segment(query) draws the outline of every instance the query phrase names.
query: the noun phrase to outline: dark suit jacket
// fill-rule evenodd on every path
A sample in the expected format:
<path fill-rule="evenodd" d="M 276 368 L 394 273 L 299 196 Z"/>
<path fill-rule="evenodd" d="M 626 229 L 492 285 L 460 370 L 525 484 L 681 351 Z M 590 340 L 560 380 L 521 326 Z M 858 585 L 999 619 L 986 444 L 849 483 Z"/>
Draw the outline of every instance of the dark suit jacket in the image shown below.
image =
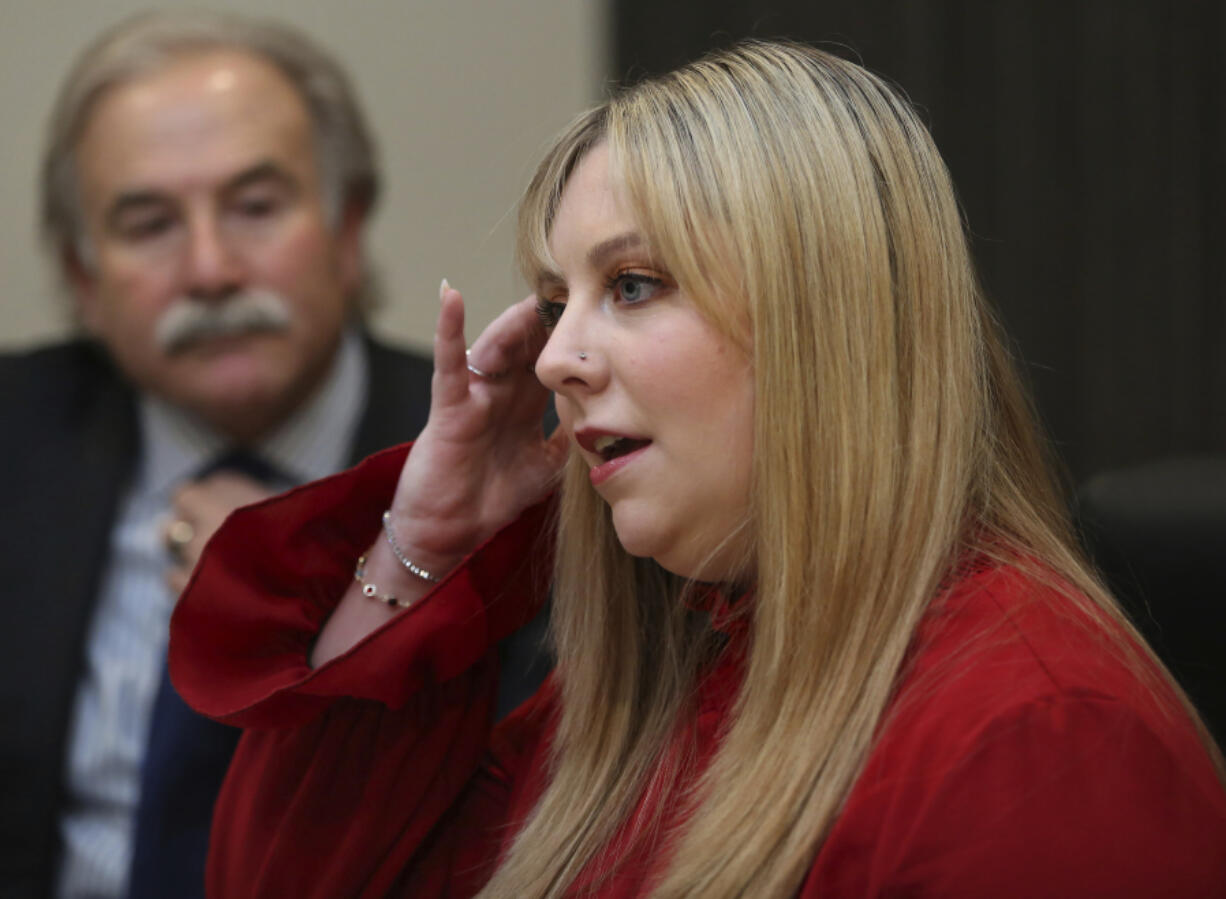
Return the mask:
<path fill-rule="evenodd" d="M 60 849 L 58 822 L 63 800 L 65 748 L 71 708 L 82 669 L 84 645 L 120 498 L 135 468 L 139 447 L 135 395 L 100 350 L 82 341 L 0 358 L 0 635 L 0 897 L 45 897 L 53 890 Z M 429 405 L 431 363 L 425 359 L 369 342 L 370 391 L 349 458 L 353 463 L 381 448 L 413 439 L 425 423 Z"/>

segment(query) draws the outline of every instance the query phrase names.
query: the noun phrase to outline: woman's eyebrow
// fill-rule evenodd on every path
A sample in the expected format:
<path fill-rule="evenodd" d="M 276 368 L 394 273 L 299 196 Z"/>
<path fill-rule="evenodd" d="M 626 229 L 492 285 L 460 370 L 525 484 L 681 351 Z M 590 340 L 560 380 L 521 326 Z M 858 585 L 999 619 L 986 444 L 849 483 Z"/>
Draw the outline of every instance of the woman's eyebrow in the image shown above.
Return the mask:
<path fill-rule="evenodd" d="M 534 280 L 534 292 L 538 297 L 543 296 L 556 290 L 565 288 L 565 279 L 559 274 L 552 271 L 541 271 Z"/>
<path fill-rule="evenodd" d="M 644 244 L 641 234 L 636 231 L 631 231 L 606 239 L 592 247 L 587 254 L 587 264 L 593 268 L 600 268 L 608 257 L 625 250 L 639 248 Z"/>
<path fill-rule="evenodd" d="M 636 249 L 646 245 L 642 235 L 636 231 L 630 231 L 600 241 L 589 250 L 586 256 L 586 263 L 590 268 L 597 269 L 602 268 L 609 258 L 630 249 Z M 544 270 L 535 278 L 535 289 L 538 296 L 554 288 L 565 287 L 565 279 L 560 273 L 550 270 Z"/>

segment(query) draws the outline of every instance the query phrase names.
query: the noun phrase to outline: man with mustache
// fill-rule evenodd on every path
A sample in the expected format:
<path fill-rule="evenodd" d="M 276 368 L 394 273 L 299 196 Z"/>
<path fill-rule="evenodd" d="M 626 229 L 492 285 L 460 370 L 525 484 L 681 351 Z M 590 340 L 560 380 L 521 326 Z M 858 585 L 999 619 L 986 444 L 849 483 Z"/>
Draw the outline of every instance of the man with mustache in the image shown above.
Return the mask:
<path fill-rule="evenodd" d="M 0 413 L 9 424 L 0 457 L 3 517 L 0 548 L 0 894 L 7 896 L 200 896 L 210 806 L 234 736 L 207 722 L 189 720 L 164 676 L 168 617 L 204 542 L 230 509 L 346 466 L 376 449 L 414 437 L 428 410 L 430 363 L 373 343 L 362 328 L 363 229 L 379 192 L 372 144 L 344 73 L 325 53 L 292 29 L 233 16 L 170 13 L 140 16 L 103 35 L 77 60 L 52 113 L 43 169 L 43 226 L 72 294 L 82 340 L 0 360 Z"/>

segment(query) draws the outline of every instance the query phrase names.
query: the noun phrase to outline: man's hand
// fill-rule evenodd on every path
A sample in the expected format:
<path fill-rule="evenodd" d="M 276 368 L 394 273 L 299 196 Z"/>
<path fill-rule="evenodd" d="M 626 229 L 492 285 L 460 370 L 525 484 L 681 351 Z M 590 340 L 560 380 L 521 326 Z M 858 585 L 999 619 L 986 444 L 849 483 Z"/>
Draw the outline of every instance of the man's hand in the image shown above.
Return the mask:
<path fill-rule="evenodd" d="M 229 471 L 219 471 L 200 480 L 189 482 L 179 487 L 172 498 L 171 514 L 164 526 L 163 535 L 172 559 L 166 575 L 167 582 L 176 597 L 183 591 L 207 541 L 230 513 L 239 507 L 259 501 L 272 495 L 272 491 L 258 482 L 244 475 Z"/>

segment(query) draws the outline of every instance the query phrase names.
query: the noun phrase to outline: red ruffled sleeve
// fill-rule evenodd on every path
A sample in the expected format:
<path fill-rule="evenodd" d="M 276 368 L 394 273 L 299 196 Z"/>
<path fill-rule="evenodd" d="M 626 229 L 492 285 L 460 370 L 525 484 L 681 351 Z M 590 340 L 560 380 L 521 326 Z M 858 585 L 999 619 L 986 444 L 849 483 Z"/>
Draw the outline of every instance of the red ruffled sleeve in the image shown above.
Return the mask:
<path fill-rule="evenodd" d="M 336 659 L 313 671 L 306 663 L 311 642 L 351 580 L 355 560 L 378 535 L 382 510 L 389 506 L 407 449 L 403 446 L 377 455 L 351 470 L 236 512 L 211 540 L 171 621 L 170 672 L 186 702 L 213 718 L 247 728 L 216 805 L 207 877 L 210 896 L 457 896 L 475 893 L 497 855 L 517 768 L 531 752 L 489 759 L 492 712 L 497 683 L 497 643 L 533 617 L 545 594 L 550 556 L 544 531 L 550 504 L 542 502 L 497 534 L 423 599 Z M 547 697 L 515 716 L 530 723 L 547 720 Z"/>

